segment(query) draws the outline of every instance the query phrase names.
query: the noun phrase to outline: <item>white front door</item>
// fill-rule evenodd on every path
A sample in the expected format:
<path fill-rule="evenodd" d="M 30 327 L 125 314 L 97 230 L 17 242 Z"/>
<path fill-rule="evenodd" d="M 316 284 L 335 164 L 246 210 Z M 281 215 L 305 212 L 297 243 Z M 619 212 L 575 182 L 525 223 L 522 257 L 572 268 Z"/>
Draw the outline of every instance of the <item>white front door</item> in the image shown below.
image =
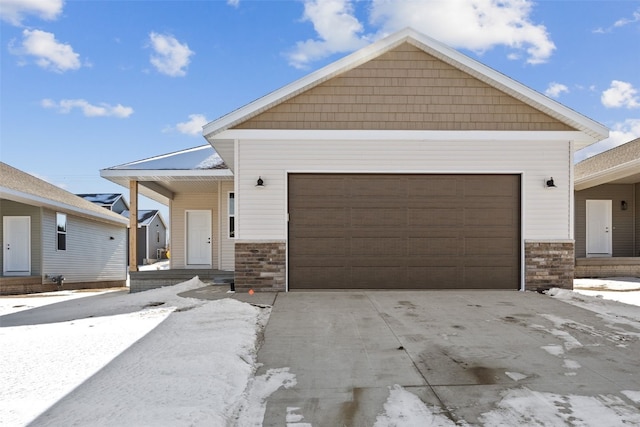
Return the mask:
<path fill-rule="evenodd" d="M 211 217 L 211 211 L 207 210 L 191 210 L 186 212 L 186 243 L 187 253 L 186 255 L 187 265 L 191 265 L 210 266 L 212 258 Z"/>
<path fill-rule="evenodd" d="M 30 216 L 5 216 L 3 219 L 3 273 L 9 275 L 22 275 L 27 276 L 31 274 L 31 253 Z"/>
<path fill-rule="evenodd" d="M 608 257 L 612 256 L 612 200 L 586 200 L 586 253 L 587 257 Z"/>

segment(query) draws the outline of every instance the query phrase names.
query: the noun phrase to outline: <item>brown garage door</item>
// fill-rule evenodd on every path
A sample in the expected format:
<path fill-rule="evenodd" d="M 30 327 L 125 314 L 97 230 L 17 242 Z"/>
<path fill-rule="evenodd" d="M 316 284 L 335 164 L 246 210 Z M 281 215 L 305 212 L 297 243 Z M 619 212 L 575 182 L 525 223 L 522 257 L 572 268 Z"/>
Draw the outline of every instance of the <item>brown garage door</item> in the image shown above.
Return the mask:
<path fill-rule="evenodd" d="M 520 175 L 391 175 L 369 174 L 290 174 L 288 183 L 289 211 L 289 289 L 519 289 L 520 276 Z"/>

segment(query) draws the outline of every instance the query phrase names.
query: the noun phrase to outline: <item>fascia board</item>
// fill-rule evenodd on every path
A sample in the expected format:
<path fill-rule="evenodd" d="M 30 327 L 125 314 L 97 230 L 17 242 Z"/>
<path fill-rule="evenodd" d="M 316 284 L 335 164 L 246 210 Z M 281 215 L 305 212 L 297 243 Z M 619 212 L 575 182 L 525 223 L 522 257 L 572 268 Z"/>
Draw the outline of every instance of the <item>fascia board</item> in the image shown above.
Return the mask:
<path fill-rule="evenodd" d="M 585 136 L 583 132 L 576 131 L 434 131 L 374 130 L 265 130 L 242 129 L 230 129 L 222 132 L 220 136 L 226 138 L 232 138 L 240 140 L 257 140 L 342 140 L 397 141 L 511 141 L 515 140 L 522 141 L 573 141 L 584 140 Z"/>
<path fill-rule="evenodd" d="M 100 172 L 101 177 L 105 178 L 114 177 L 128 177 L 133 179 L 140 178 L 139 180 L 143 180 L 150 177 L 215 177 L 223 178 L 228 177 L 233 177 L 233 173 L 227 169 L 209 169 L 187 170 L 145 170 L 123 169 L 102 169 Z"/>
<path fill-rule="evenodd" d="M 635 160 L 618 165 L 583 177 L 575 179 L 574 185 L 574 189 L 578 191 L 604 184 L 633 175 L 637 174 L 640 167 L 640 159 L 635 159 Z"/>

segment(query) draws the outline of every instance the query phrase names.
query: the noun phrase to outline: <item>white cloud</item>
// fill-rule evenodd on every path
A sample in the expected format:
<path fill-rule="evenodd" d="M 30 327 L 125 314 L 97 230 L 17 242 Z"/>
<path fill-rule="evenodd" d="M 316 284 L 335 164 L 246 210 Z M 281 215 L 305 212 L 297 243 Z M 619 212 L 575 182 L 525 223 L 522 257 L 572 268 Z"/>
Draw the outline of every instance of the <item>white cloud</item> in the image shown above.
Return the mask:
<path fill-rule="evenodd" d="M 610 149 L 618 146 L 640 137 L 640 119 L 628 119 L 623 122 L 617 123 L 611 129 L 609 138 L 592 145 L 576 152 L 575 161 L 578 162 Z"/>
<path fill-rule="evenodd" d="M 480 53 L 501 45 L 510 49 L 506 56 L 510 59 L 518 59 L 525 54 L 527 63 L 536 64 L 546 62 L 556 48 L 544 25 L 534 23 L 530 18 L 533 3 L 528 0 L 393 0 L 373 0 L 369 10 L 369 23 L 378 29 L 375 35 L 366 35 L 362 24 L 354 14 L 354 0 L 304 0 L 305 9 L 303 20 L 312 22 L 318 37 L 297 43 L 296 48 L 288 55 L 291 64 L 301 68 L 312 61 L 326 57 L 334 53 L 352 51 L 373 40 L 407 27 L 411 27 L 421 32 L 456 48 L 464 48 Z"/>
<path fill-rule="evenodd" d="M 612 25 L 607 28 L 598 27 L 592 32 L 601 34 L 610 33 L 615 29 L 623 27 L 631 24 L 640 22 L 640 8 L 633 12 L 631 18 L 623 18 L 616 20 Z"/>
<path fill-rule="evenodd" d="M 328 56 L 335 53 L 352 51 L 364 46 L 371 41 L 368 36 L 362 34 L 363 26 L 354 15 L 351 0 L 305 0 L 303 21 L 311 21 L 318 36 L 318 39 L 310 39 L 298 42 L 295 48 L 288 55 L 289 63 L 297 68 L 304 68 L 311 62 Z"/>
<path fill-rule="evenodd" d="M 569 89 L 566 85 L 555 82 L 551 82 L 549 86 L 545 91 L 545 95 L 546 95 L 553 98 L 557 98 L 563 93 L 569 93 Z"/>
<path fill-rule="evenodd" d="M 28 15 L 34 15 L 45 20 L 55 20 L 62 11 L 63 5 L 63 0 L 0 0 L 0 19 L 18 27 L 22 24 L 22 20 Z"/>
<path fill-rule="evenodd" d="M 533 23 L 530 18 L 532 2 L 525 0 L 428 0 L 424 1 L 404 0 L 389 1 L 385 0 L 374 0 L 371 13 L 371 22 L 382 26 L 383 32 L 390 33 L 406 27 L 411 27 L 427 35 L 454 47 L 467 49 L 480 53 L 499 45 L 507 46 L 517 52 L 527 52 L 527 63 L 536 64 L 546 62 L 556 48 L 543 25 Z M 512 51 L 508 56 L 514 58 Z"/>
<path fill-rule="evenodd" d="M 171 35 L 165 35 L 152 32 L 149 35 L 151 46 L 155 53 L 151 55 L 150 62 L 159 72 L 173 77 L 186 75 L 186 68 L 190 62 L 190 57 L 195 53 L 191 51 L 186 43 L 180 43 L 176 38 Z"/>
<path fill-rule="evenodd" d="M 240 2 L 240 0 L 227 0 L 227 4 L 234 7 L 238 7 Z"/>
<path fill-rule="evenodd" d="M 57 102 L 50 99 L 44 99 L 40 102 L 42 107 L 56 110 L 60 113 L 67 114 L 76 108 L 81 110 L 86 117 L 108 117 L 127 118 L 134 112 L 133 108 L 124 106 L 120 104 L 113 106 L 106 103 L 101 103 L 97 105 L 90 104 L 90 103 L 83 99 L 64 99 Z"/>
<path fill-rule="evenodd" d="M 637 91 L 632 84 L 624 81 L 613 80 L 611 83 L 610 88 L 604 91 L 601 96 L 601 101 L 604 106 L 608 108 L 616 108 L 620 107 L 631 108 L 636 108 L 640 107 L 640 98 Z"/>
<path fill-rule="evenodd" d="M 192 114 L 188 116 L 189 120 L 185 122 L 181 122 L 177 124 L 175 128 L 178 132 L 189 135 L 194 136 L 198 136 L 202 135 L 202 127 L 209 122 L 204 115 L 200 114 Z"/>
<path fill-rule="evenodd" d="M 35 57 L 36 64 L 42 68 L 60 73 L 70 70 L 75 70 L 82 66 L 78 55 L 69 44 L 62 43 L 57 41 L 54 34 L 39 30 L 31 30 L 25 29 L 23 32 L 23 39 L 20 47 L 14 47 L 13 40 L 9 48 L 11 53 L 15 55 Z"/>

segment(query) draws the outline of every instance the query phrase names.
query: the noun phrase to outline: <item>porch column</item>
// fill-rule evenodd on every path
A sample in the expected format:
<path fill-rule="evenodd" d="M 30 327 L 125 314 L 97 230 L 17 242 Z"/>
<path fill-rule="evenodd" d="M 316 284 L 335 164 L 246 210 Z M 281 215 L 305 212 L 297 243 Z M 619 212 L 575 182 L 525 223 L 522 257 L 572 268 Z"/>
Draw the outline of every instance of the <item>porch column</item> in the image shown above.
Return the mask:
<path fill-rule="evenodd" d="M 137 248 L 138 206 L 138 181 L 134 180 L 130 180 L 130 213 L 129 217 L 130 221 L 129 234 L 129 271 L 132 272 L 138 271 L 137 264 Z"/>

